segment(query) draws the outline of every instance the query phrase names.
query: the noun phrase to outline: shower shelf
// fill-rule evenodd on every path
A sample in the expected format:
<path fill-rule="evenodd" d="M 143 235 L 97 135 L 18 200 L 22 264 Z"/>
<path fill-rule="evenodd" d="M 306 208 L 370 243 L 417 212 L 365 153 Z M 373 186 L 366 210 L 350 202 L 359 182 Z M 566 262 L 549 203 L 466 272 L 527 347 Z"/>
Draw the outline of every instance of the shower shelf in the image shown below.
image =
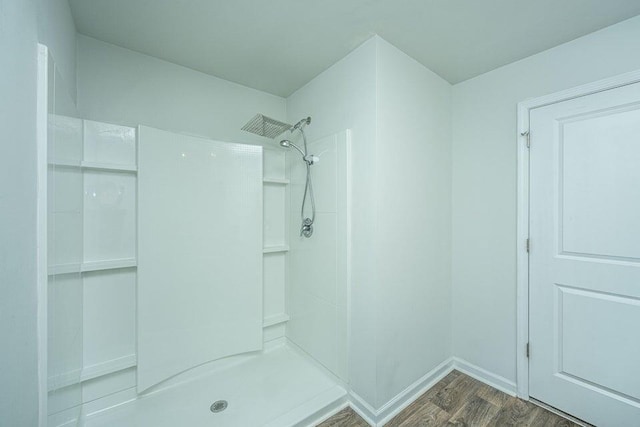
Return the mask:
<path fill-rule="evenodd" d="M 137 262 L 135 258 L 127 258 L 125 259 L 120 259 L 104 261 L 94 261 L 82 263 L 78 263 L 64 264 L 49 266 L 48 271 L 48 275 L 55 275 L 75 273 L 107 270 L 137 267 Z"/>
<path fill-rule="evenodd" d="M 137 366 L 137 359 L 135 355 L 128 355 L 80 369 L 48 378 L 48 391 L 58 390 L 63 388 L 122 371 L 126 369 L 132 368 Z"/>
<path fill-rule="evenodd" d="M 81 382 L 86 381 L 117 372 L 137 366 L 137 360 L 136 355 L 127 355 L 105 362 L 83 368 L 81 376 Z"/>
<path fill-rule="evenodd" d="M 71 264 L 66 264 L 52 265 L 48 267 L 48 275 L 57 275 L 75 273 L 79 273 L 81 270 L 81 263 L 69 263 Z"/>
<path fill-rule="evenodd" d="M 96 261 L 86 262 L 82 264 L 82 272 L 96 271 L 105 270 L 115 269 L 137 267 L 137 260 L 134 258 L 126 258 L 124 259 L 119 259 L 103 261 Z"/>
<path fill-rule="evenodd" d="M 271 253 L 288 252 L 289 250 L 289 246 L 287 245 L 279 245 L 275 246 L 268 246 L 263 248 L 263 253 L 266 254 Z"/>
<path fill-rule="evenodd" d="M 279 324 L 284 323 L 289 321 L 290 319 L 289 315 L 282 313 L 280 314 L 272 315 L 264 318 L 263 324 L 263 328 L 265 328 Z"/>
<path fill-rule="evenodd" d="M 82 168 L 100 170 L 114 171 L 123 172 L 137 172 L 137 167 L 134 165 L 127 165 L 119 164 L 103 163 L 82 161 L 81 164 Z"/>
<path fill-rule="evenodd" d="M 277 178 L 263 178 L 263 183 L 267 184 L 286 185 L 290 183 L 290 181 L 289 179 Z"/>
<path fill-rule="evenodd" d="M 112 171 L 116 172 L 135 173 L 137 172 L 137 166 L 133 165 L 129 165 L 110 163 L 105 163 L 82 161 L 83 162 L 69 161 L 49 161 L 49 166 L 55 166 L 68 168 L 72 168 L 94 170 Z"/>

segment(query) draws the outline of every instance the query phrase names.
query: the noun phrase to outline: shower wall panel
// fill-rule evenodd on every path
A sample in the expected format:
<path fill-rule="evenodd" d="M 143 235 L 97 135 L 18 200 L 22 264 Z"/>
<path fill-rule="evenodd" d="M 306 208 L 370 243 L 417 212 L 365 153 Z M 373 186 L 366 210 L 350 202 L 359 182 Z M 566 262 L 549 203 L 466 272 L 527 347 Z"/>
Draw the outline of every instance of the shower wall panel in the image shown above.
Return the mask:
<path fill-rule="evenodd" d="M 309 143 L 309 151 L 320 159 L 311 169 L 317 211 L 312 238 L 300 237 L 300 211 L 304 189 L 306 173 L 305 165 L 297 153 L 291 152 L 288 160 L 291 185 L 290 226 L 290 238 L 288 304 L 290 320 L 287 326 L 287 337 L 343 380 L 347 381 L 348 275 L 348 243 L 349 239 L 348 174 L 349 132 L 345 131 Z M 311 208 L 307 205 L 305 212 L 309 213 Z"/>
<path fill-rule="evenodd" d="M 141 126 L 139 139 L 138 299 L 138 392 L 142 391 L 174 375 L 209 361 L 232 355 L 261 349 L 263 315 L 262 270 L 263 203 L 262 196 L 262 147 L 225 143 L 171 133 Z"/>
<path fill-rule="evenodd" d="M 48 273 L 46 294 L 47 308 L 47 412 L 51 414 L 78 406 L 82 403 L 81 382 L 84 368 L 83 353 L 83 284 L 81 270 L 82 256 L 83 190 L 83 175 L 80 166 L 83 153 L 82 120 L 75 118 L 75 107 L 68 95 L 67 87 L 52 58 L 49 54 L 47 63 L 48 75 L 47 192 L 47 267 Z"/>
<path fill-rule="evenodd" d="M 134 128 L 88 121 L 59 114 L 59 110 L 73 114 L 69 107 L 58 108 L 59 95 L 51 95 L 53 100 L 50 106 L 48 142 L 48 254 L 47 318 L 48 334 L 48 404 L 49 426 L 75 424 L 89 403 L 120 392 L 127 393 L 135 388 L 136 344 L 135 340 L 136 250 L 135 244 L 136 192 L 136 133 Z M 55 71 L 50 82 L 56 94 L 65 94 L 60 85 L 59 75 Z"/>

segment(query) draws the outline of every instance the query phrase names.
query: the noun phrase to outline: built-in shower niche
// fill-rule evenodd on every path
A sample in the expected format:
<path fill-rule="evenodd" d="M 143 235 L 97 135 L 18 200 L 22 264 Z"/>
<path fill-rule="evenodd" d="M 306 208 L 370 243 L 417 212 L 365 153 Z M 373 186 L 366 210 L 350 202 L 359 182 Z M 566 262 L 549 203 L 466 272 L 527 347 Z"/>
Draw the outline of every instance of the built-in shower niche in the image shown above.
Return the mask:
<path fill-rule="evenodd" d="M 285 336 L 285 325 L 289 318 L 286 311 L 285 297 L 287 277 L 287 258 L 289 250 L 288 210 L 289 196 L 289 180 L 287 176 L 286 161 L 286 152 L 279 147 L 275 148 L 267 145 L 263 150 L 263 281 L 264 293 L 263 300 L 264 322 L 264 338 L 266 342 Z"/>
<path fill-rule="evenodd" d="M 136 344 L 135 333 L 136 262 L 136 131 L 132 128 L 85 120 L 51 113 L 49 117 L 48 158 L 48 378 L 49 401 L 48 408 L 50 425 L 58 425 L 78 419 L 83 404 L 135 386 Z"/>

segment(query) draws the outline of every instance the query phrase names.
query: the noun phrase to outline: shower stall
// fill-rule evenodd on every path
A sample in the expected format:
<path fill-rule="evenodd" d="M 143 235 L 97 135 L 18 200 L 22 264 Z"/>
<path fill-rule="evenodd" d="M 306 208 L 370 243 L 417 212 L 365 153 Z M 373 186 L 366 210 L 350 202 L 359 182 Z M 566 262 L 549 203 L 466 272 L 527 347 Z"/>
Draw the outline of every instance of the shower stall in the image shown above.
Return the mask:
<path fill-rule="evenodd" d="M 48 130 L 40 139 L 39 148 L 47 160 L 40 166 L 46 177 L 46 270 L 39 294 L 46 333 L 41 359 L 46 361 L 46 412 L 49 426 L 274 426 L 311 425 L 346 405 L 348 347 L 349 261 L 349 130 L 307 142 L 303 128 L 313 125 L 308 117 L 293 125 L 258 115 L 249 131 L 265 136 L 262 144 L 210 140 L 140 125 L 136 127 L 85 119 L 79 115 L 47 49 L 41 46 L 39 66 L 42 79 L 39 96 Z"/>

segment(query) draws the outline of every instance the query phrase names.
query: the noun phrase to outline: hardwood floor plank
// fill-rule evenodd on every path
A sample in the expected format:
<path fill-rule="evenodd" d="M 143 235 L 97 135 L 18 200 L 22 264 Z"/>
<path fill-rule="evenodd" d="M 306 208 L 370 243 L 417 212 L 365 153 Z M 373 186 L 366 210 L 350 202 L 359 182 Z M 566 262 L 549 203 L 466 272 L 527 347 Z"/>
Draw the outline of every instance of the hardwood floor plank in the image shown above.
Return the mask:
<path fill-rule="evenodd" d="M 477 392 L 477 396 L 478 396 L 495 405 L 498 407 L 502 407 L 513 397 L 490 386 L 485 385 Z"/>
<path fill-rule="evenodd" d="M 532 403 L 515 398 L 457 371 L 452 371 L 389 422 L 386 427 L 432 427 L 455 426 L 492 427 L 515 426 L 544 427 L 578 427 L 578 425 Z M 346 408 L 319 425 L 318 427 L 368 427 L 367 423 L 350 408 Z"/>
<path fill-rule="evenodd" d="M 500 410 L 500 408 L 478 396 L 474 396 L 463 405 L 451 418 L 447 424 L 447 426 L 463 426 L 484 427 L 488 425 Z"/>
<path fill-rule="evenodd" d="M 509 397 L 509 400 L 503 407 L 489 425 L 492 426 L 518 426 L 545 427 L 549 426 L 566 427 L 578 427 L 580 426 L 530 402 L 527 402 L 514 397 Z"/>
<path fill-rule="evenodd" d="M 447 386 L 457 378 L 463 375 L 458 371 L 454 370 L 448 374 L 441 380 L 423 394 L 422 396 L 428 399 L 432 399 L 439 392 Z"/>
<path fill-rule="evenodd" d="M 489 425 L 492 426 L 529 426 L 533 425 L 534 420 L 538 417 L 540 408 L 533 404 L 514 397 L 511 397 L 492 421 Z"/>
<path fill-rule="evenodd" d="M 434 396 L 462 374 L 458 371 L 454 370 L 448 374 L 394 418 L 386 425 L 393 426 L 400 426 L 406 421 L 419 422 L 415 420 L 422 420 L 420 425 L 440 425 L 449 419 L 450 414 L 430 402 Z"/>
<path fill-rule="evenodd" d="M 483 384 L 480 382 L 466 375 L 459 375 L 459 376 L 437 393 L 430 401 L 448 413 L 453 414 L 459 410 L 476 392 Z"/>
<path fill-rule="evenodd" d="M 391 420 L 385 427 L 408 427 L 413 426 L 428 427 L 443 426 L 450 419 L 451 415 L 439 407 L 432 403 L 423 396 Z"/>
<path fill-rule="evenodd" d="M 363 419 L 351 408 L 347 407 L 330 418 L 322 423 L 317 426 L 319 427 L 369 427 L 369 424 Z"/>
<path fill-rule="evenodd" d="M 570 421 L 548 411 L 542 408 L 538 408 L 540 409 L 537 414 L 533 419 L 531 425 L 533 427 L 579 427 L 578 425 Z"/>

